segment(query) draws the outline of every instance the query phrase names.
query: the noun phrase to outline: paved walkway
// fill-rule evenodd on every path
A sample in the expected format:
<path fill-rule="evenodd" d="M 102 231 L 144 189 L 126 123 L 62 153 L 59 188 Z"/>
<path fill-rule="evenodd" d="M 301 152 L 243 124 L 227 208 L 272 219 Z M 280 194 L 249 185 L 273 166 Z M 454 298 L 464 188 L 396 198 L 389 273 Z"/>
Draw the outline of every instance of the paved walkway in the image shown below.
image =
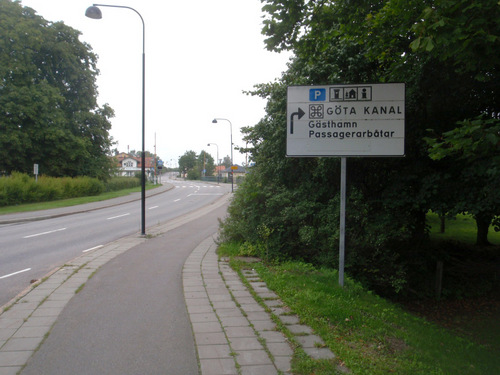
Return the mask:
<path fill-rule="evenodd" d="M 316 359 L 328 359 L 336 357 L 329 349 L 324 347 L 324 342 L 319 336 L 314 335 L 310 327 L 300 324 L 298 317 L 290 312 L 274 292 L 270 291 L 254 270 L 245 270 L 244 277 L 250 285 L 250 289 L 246 287 L 236 272 L 231 269 L 227 261 L 223 259 L 219 261 L 215 251 L 216 245 L 210 237 L 199 245 L 191 254 L 185 264 L 183 274 L 185 300 L 192 324 L 199 357 L 202 375 L 220 375 L 224 374 L 259 375 L 290 374 L 293 346 L 285 336 L 276 329 L 275 319 L 281 322 L 294 336 L 295 345 L 300 345 L 309 356 Z M 253 297 L 252 292 L 264 303 L 265 308 Z"/>
<path fill-rule="evenodd" d="M 313 333 L 310 327 L 300 324 L 297 316 L 293 315 L 274 293 L 270 291 L 253 270 L 245 271 L 244 277 L 250 286 L 249 290 L 224 259 L 219 261 L 215 251 L 217 246 L 211 236 L 205 240 L 190 254 L 183 268 L 183 281 L 185 301 L 192 325 L 202 375 L 244 375 L 291 374 L 290 369 L 294 345 L 300 345 L 307 354 L 316 359 L 334 358 L 334 354 L 322 345 L 322 339 Z M 0 314 L 0 375 L 12 375 L 20 373 L 23 367 L 48 335 L 59 315 L 78 289 L 102 266 L 115 257 L 147 240 L 140 236 L 129 236 L 81 256 L 70 262 L 38 283 Z M 180 220 L 148 229 L 150 235 L 155 236 L 175 228 L 192 219 L 188 214 Z M 293 344 L 280 332 L 275 329 L 278 320 L 294 335 Z M 256 295 L 265 307 L 256 301 L 252 293 Z M 216 204 L 221 205 L 226 203 L 227 197 Z M 191 214 L 199 217 L 200 212 Z M 213 206 L 204 209 L 210 210 Z"/>

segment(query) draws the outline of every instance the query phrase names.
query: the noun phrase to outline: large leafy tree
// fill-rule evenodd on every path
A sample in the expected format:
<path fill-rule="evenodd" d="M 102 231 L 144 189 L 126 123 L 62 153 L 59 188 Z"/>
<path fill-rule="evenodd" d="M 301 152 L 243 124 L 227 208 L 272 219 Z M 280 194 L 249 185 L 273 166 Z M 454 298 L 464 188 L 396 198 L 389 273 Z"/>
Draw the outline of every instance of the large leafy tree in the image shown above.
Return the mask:
<path fill-rule="evenodd" d="M 437 165 L 446 166 L 447 175 L 444 179 L 451 199 L 446 199 L 445 209 L 452 214 L 468 212 L 473 215 L 477 223 L 477 245 L 489 245 L 487 236 L 490 224 L 494 221 L 497 230 L 500 217 L 500 170 L 498 166 L 500 151 L 500 55 L 500 3 L 495 0 L 487 0 L 480 2 L 470 0 L 448 1 L 441 0 L 424 9 L 422 18 L 412 28 L 418 37 L 410 44 L 413 50 L 421 55 L 435 59 L 446 65 L 458 79 L 451 88 L 459 92 L 462 100 L 455 101 L 464 108 L 460 111 L 454 108 L 461 116 L 450 117 L 454 121 L 451 127 L 447 129 L 432 127 L 432 137 L 426 138 L 430 146 L 429 153 L 432 159 L 441 161 Z"/>
<path fill-rule="evenodd" d="M 97 94 L 96 77 L 98 73 L 96 66 L 97 58 L 88 45 L 79 41 L 79 32 L 61 22 L 52 23 L 37 15 L 35 11 L 10 0 L 0 0 L 0 173 L 9 173 L 13 171 L 31 172 L 34 163 L 39 164 L 41 173 L 54 176 L 70 176 L 85 175 L 102 178 L 107 178 L 111 165 L 108 156 L 112 142 L 109 133 L 111 126 L 109 120 L 113 115 L 112 109 L 106 105 L 99 107 L 96 101 Z"/>
<path fill-rule="evenodd" d="M 266 15 L 263 31 L 268 49 L 276 51 L 291 50 L 295 54 L 287 71 L 278 82 L 258 85 L 252 94 L 268 99 L 265 117 L 256 126 L 245 129 L 246 138 L 255 166 L 252 175 L 237 192 L 230 210 L 232 220 L 226 221 L 223 233 L 229 237 L 254 242 L 264 242 L 278 257 L 287 254 L 324 261 L 331 258 L 338 234 L 337 226 L 339 162 L 335 159 L 289 159 L 285 158 L 286 122 L 286 85 L 297 85 L 374 82 L 406 82 L 406 157 L 394 159 L 378 158 L 348 159 L 349 204 L 348 221 L 348 267 L 350 272 L 380 290 L 400 290 L 409 279 L 408 272 L 417 268 L 423 254 L 416 255 L 417 244 L 426 240 L 425 214 L 430 208 L 446 212 L 455 197 L 452 182 L 459 176 L 446 165 L 434 161 L 428 157 L 426 138 L 429 127 L 440 133 L 453 130 L 459 121 L 477 116 L 482 110 L 498 104 L 498 85 L 492 85 L 490 79 L 498 80 L 498 63 L 492 68 L 460 69 L 461 63 L 444 59 L 436 46 L 434 54 L 424 40 L 433 37 L 427 16 L 456 2 L 444 0 L 379 0 L 296 1 L 280 0 L 263 0 Z M 448 15 L 455 27 L 463 22 L 463 29 L 472 32 L 470 22 L 479 17 L 484 30 L 494 30 L 498 17 L 477 13 L 496 11 L 491 0 L 480 3 L 464 0 Z M 493 61 L 498 60 L 495 48 L 486 51 Z M 461 59 L 467 60 L 468 49 L 464 47 Z M 467 14 L 464 20 L 459 19 L 453 12 Z M 466 42 L 456 36 L 455 45 Z"/>

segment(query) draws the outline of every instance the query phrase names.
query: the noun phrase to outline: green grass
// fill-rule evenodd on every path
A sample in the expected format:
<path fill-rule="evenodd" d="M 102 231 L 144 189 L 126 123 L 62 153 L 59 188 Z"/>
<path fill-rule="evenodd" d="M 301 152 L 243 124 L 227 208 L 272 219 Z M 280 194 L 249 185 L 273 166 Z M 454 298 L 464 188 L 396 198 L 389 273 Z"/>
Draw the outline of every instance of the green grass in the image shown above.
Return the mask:
<path fill-rule="evenodd" d="M 0 215 L 14 213 L 35 211 L 72 206 L 89 203 L 97 202 L 115 198 L 125 196 L 135 192 L 140 192 L 142 187 L 136 187 L 134 188 L 126 189 L 117 191 L 104 193 L 97 196 L 91 196 L 45 202 L 26 204 L 14 206 L 0 207 Z M 162 185 L 150 185 L 146 185 L 146 190 L 153 189 Z"/>
<path fill-rule="evenodd" d="M 470 244 L 475 244 L 476 240 L 476 235 L 477 229 L 475 220 L 469 215 L 457 215 L 456 218 L 445 218 L 445 232 L 440 234 L 440 220 L 438 215 L 434 213 L 429 213 L 427 216 L 427 221 L 431 228 L 430 235 L 432 240 L 454 240 Z M 500 245 L 500 232 L 495 232 L 491 226 L 488 233 L 488 240 L 495 245 Z"/>
<path fill-rule="evenodd" d="M 302 374 L 329 375 L 338 373 L 336 369 L 338 363 L 350 368 L 352 374 L 418 374 L 427 375 L 434 374 L 473 375 L 498 373 L 500 366 L 499 352 L 482 346 L 459 336 L 444 328 L 408 313 L 400 307 L 364 289 L 353 280 L 347 279 L 343 289 L 338 284 L 338 274 L 336 270 L 316 268 L 311 265 L 299 262 L 289 262 L 276 265 L 267 265 L 263 263 L 253 263 L 249 266 L 256 269 L 262 279 L 303 322 L 311 327 L 322 337 L 326 344 L 337 356 L 334 360 L 314 360 L 306 356 L 300 349 L 296 351 L 292 364 L 293 374 Z M 248 263 L 235 261 L 234 257 L 239 255 L 239 244 L 222 244 L 219 249 L 219 255 L 232 257 L 231 266 L 242 273 L 244 267 L 249 267 Z"/>

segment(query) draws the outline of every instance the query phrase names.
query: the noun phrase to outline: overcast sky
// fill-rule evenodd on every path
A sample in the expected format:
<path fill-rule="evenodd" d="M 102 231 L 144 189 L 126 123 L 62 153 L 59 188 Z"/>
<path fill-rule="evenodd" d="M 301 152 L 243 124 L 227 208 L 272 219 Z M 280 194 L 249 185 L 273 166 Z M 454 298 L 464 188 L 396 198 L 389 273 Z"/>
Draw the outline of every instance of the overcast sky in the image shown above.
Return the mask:
<path fill-rule="evenodd" d="M 272 82 L 285 70 L 289 55 L 268 52 L 264 48 L 264 38 L 261 33 L 263 17 L 261 0 L 192 0 L 188 1 L 148 0 L 123 0 L 99 3 L 132 7 L 140 13 L 145 21 L 146 89 L 146 150 L 154 152 L 156 134 L 156 153 L 167 163 L 176 162 L 188 149 L 199 153 L 204 149 L 216 159 L 217 147 L 206 145 L 213 142 L 219 146 L 219 160 L 230 153 L 230 124 L 226 121 L 212 124 L 213 117 L 229 119 L 232 124 L 233 144 L 244 147 L 239 128 L 256 124 L 264 115 L 265 100 L 243 94 L 242 90 L 252 90 L 254 84 Z M 100 74 L 97 80 L 100 105 L 107 103 L 115 110 L 111 133 L 119 151 L 141 150 L 142 127 L 142 24 L 138 15 L 129 9 L 101 7 L 103 18 L 96 21 L 85 17 L 85 10 L 93 3 L 82 0 L 22 0 L 22 4 L 34 9 L 48 21 L 60 21 L 82 32 L 80 40 L 89 44 L 97 55 Z M 245 156 L 234 150 L 234 162 L 238 164 L 245 162 Z"/>

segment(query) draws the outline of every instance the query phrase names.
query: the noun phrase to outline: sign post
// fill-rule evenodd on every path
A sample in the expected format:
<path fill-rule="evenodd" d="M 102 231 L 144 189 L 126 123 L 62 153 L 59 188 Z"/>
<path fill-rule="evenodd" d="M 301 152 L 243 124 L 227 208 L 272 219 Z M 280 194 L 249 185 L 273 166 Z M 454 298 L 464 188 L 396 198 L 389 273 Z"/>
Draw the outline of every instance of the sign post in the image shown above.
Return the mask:
<path fill-rule="evenodd" d="M 346 180 L 346 157 L 363 157 L 404 156 L 405 148 L 405 83 L 388 83 L 386 84 L 366 84 L 311 86 L 289 86 L 287 93 L 287 157 L 341 157 L 340 216 L 339 261 L 339 285 L 344 286 L 345 240 Z"/>
<path fill-rule="evenodd" d="M 34 169 L 35 181 L 37 182 L 39 171 L 39 166 L 38 164 L 34 164 Z"/>

